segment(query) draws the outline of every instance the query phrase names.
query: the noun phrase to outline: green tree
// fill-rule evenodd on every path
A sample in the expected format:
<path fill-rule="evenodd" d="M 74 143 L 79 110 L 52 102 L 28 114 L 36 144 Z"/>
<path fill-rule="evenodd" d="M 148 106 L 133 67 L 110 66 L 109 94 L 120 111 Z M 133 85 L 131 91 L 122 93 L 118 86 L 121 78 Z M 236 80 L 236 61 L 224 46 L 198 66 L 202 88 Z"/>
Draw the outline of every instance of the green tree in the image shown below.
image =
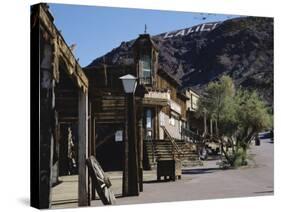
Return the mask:
<path fill-rule="evenodd" d="M 215 121 L 216 127 L 214 139 L 220 144 L 222 153 L 231 166 L 237 166 L 246 164 L 247 151 L 250 143 L 257 134 L 259 132 L 271 126 L 271 117 L 267 110 L 265 103 L 261 100 L 255 91 L 248 91 L 241 88 L 236 91 L 232 79 L 228 76 L 222 76 L 218 81 L 209 83 L 198 103 L 197 115 L 202 116 L 206 113 L 207 117 Z"/>

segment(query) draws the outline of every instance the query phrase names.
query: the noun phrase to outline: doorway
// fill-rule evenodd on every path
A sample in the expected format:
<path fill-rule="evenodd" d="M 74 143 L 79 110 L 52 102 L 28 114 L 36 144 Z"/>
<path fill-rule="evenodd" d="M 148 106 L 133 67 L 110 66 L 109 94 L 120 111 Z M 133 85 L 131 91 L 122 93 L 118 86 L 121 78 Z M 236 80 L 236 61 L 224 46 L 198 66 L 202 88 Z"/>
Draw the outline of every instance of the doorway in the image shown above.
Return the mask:
<path fill-rule="evenodd" d="M 155 136 L 153 135 L 155 134 L 154 129 L 154 117 L 153 119 L 155 111 L 151 108 L 145 108 L 144 111 L 144 139 L 147 140 L 153 140 Z"/>
<path fill-rule="evenodd" d="M 101 124 L 97 123 L 96 126 L 96 157 L 104 171 L 122 171 L 124 166 L 124 124 L 115 124 L 111 123 L 105 124 Z"/>
<path fill-rule="evenodd" d="M 79 102 L 78 95 L 79 89 L 76 85 L 72 77 L 67 73 L 67 69 L 62 60 L 60 60 L 59 71 L 59 82 L 55 84 L 55 90 L 54 88 L 55 98 L 55 136 L 53 149 L 52 186 L 52 207 L 58 207 L 64 204 L 73 203 L 78 204 L 78 146 L 79 141 L 78 136 L 78 100 Z"/>

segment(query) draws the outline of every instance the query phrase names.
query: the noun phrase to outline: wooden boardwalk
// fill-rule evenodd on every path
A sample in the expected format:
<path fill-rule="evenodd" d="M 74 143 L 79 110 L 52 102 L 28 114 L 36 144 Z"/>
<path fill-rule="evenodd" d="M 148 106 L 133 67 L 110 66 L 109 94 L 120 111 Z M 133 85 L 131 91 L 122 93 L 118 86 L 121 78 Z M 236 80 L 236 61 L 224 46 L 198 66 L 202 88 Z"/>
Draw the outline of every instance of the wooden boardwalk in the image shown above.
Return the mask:
<path fill-rule="evenodd" d="M 69 176 L 63 176 L 59 177 L 59 179 L 60 183 L 52 188 L 52 207 L 50 208 L 63 208 L 78 207 L 78 175 L 71 175 Z M 111 188 L 116 197 L 120 197 L 122 194 L 122 172 L 118 171 L 114 171 L 116 172 L 107 172 L 105 173 L 109 176 L 112 183 L 112 187 Z M 144 180 L 150 181 L 151 180 L 156 180 L 156 172 L 157 171 L 154 170 L 150 171 L 144 171 Z M 103 205 L 100 200 L 90 202 L 92 206 L 96 206 Z M 97 197 L 98 199 L 98 194 Z"/>
<path fill-rule="evenodd" d="M 52 197 L 51 201 L 52 205 L 52 208 L 58 208 L 73 207 L 78 207 L 78 175 L 72 175 L 68 176 L 63 176 L 59 177 L 59 179 L 60 183 L 52 188 Z"/>

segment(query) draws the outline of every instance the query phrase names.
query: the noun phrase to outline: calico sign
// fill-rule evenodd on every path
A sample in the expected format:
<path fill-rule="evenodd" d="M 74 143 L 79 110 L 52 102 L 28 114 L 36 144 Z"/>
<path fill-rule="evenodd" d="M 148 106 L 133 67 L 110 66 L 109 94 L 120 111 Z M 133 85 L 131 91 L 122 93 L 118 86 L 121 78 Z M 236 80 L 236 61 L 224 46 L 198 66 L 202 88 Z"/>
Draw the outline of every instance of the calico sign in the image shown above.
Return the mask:
<path fill-rule="evenodd" d="M 206 23 L 192 27 L 180 30 L 179 30 L 172 32 L 168 32 L 164 35 L 163 39 L 171 38 L 179 36 L 186 36 L 192 33 L 199 32 L 206 32 L 211 31 L 217 27 L 220 23 L 221 22 L 213 22 L 211 23 Z"/>

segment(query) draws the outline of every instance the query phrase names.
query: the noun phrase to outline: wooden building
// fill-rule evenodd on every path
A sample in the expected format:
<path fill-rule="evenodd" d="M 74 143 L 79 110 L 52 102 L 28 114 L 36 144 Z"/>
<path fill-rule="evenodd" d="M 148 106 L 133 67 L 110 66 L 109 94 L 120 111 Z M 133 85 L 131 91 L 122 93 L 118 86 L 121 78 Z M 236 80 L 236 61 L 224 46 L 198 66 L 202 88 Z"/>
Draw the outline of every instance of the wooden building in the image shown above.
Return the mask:
<path fill-rule="evenodd" d="M 142 172 L 144 164 L 145 142 L 158 143 L 185 139 L 181 130 L 187 126 L 188 112 L 194 110 L 195 100 L 198 96 L 193 92 L 180 90 L 181 84 L 171 76 L 167 70 L 160 69 L 158 63 L 159 50 L 149 34 L 141 34 L 131 47 L 131 56 L 125 65 L 108 65 L 104 62 L 98 66 L 92 66 L 82 69 L 59 31 L 54 24 L 54 20 L 45 3 L 32 6 L 31 23 L 31 87 L 32 91 L 39 90 L 39 95 L 32 95 L 33 101 L 40 100 L 38 105 L 31 105 L 32 123 L 32 131 L 35 136 L 31 139 L 31 161 L 40 161 L 31 163 L 31 178 L 35 181 L 31 182 L 31 205 L 40 208 L 49 208 L 51 204 L 52 185 L 58 183 L 58 176 L 78 174 L 78 206 L 90 205 L 91 193 L 94 197 L 94 187 L 91 187 L 86 165 L 86 159 L 91 155 L 95 155 L 105 171 L 114 170 L 124 170 L 127 150 L 125 144 L 128 140 L 128 129 L 132 127 L 136 128 L 137 160 L 140 169 L 139 178 L 142 182 Z M 136 126 L 128 126 L 127 102 L 120 77 L 128 74 L 137 77 L 137 85 L 135 95 Z M 32 112 L 39 108 L 38 114 Z M 187 106 L 190 99 L 191 105 Z"/>
<path fill-rule="evenodd" d="M 168 72 L 159 68 L 158 63 L 158 57 L 159 51 L 153 40 L 149 34 L 141 34 L 135 41 L 131 47 L 130 52 L 132 53 L 131 58 L 127 59 L 126 64 L 120 65 L 107 65 L 106 62 L 97 66 L 87 66 L 84 70 L 89 80 L 89 99 L 92 108 L 91 112 L 92 122 L 95 126 L 96 150 L 96 154 L 97 158 L 106 170 L 122 170 L 123 166 L 124 146 L 124 141 L 126 138 L 126 127 L 126 113 L 124 93 L 121 80 L 119 78 L 124 75 L 129 74 L 136 76 L 137 80 L 136 98 L 137 130 L 140 159 L 142 160 L 143 152 L 143 141 L 147 140 L 160 142 L 168 137 L 176 139 L 182 139 L 181 129 L 186 126 L 186 103 L 189 99 L 184 92 L 180 92 L 180 83 L 173 78 Z"/>
<path fill-rule="evenodd" d="M 199 93 L 194 90 L 190 88 L 189 87 L 186 91 L 186 95 L 187 95 L 189 99 L 186 103 L 187 118 L 188 122 L 187 120 L 188 125 L 187 128 L 195 132 L 204 130 L 203 129 L 203 120 L 198 117 L 196 117 L 195 113 L 198 107 L 198 102 L 200 95 Z"/>
<path fill-rule="evenodd" d="M 85 160 L 89 156 L 90 148 L 88 141 L 88 90 L 89 84 L 87 78 L 72 52 L 55 26 L 53 17 L 49 11 L 47 4 L 39 4 L 32 6 L 31 17 L 31 96 L 32 100 L 31 109 L 31 129 L 32 133 L 31 142 L 31 205 L 38 208 L 47 208 L 51 207 L 52 192 L 51 191 L 53 184 L 57 183 L 59 175 L 78 174 L 78 202 L 79 206 L 84 206 L 89 205 L 88 190 L 88 175 Z"/>

